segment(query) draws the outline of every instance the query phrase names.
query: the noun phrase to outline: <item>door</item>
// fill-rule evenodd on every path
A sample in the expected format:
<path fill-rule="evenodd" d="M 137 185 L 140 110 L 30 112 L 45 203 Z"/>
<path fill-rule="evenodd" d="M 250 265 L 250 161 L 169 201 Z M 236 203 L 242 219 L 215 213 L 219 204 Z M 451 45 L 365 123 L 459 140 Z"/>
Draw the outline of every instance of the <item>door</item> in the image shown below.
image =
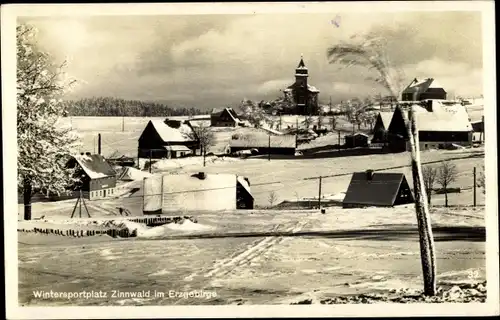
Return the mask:
<path fill-rule="evenodd" d="M 106 197 L 106 190 L 103 190 L 103 197 Z"/>

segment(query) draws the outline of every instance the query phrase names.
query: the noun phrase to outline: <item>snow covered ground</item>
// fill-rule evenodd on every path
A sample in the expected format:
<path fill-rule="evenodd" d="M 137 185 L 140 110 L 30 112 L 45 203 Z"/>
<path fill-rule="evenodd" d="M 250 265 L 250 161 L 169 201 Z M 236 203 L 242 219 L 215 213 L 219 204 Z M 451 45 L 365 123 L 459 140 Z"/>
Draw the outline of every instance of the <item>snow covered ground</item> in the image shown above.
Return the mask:
<path fill-rule="evenodd" d="M 328 209 L 326 215 L 315 211 L 281 211 L 223 212 L 198 216 L 198 224 L 187 222 L 183 224 L 152 228 L 130 225 L 131 228 L 141 228 L 139 237 L 119 240 L 107 237 L 73 238 L 19 233 L 19 298 L 22 305 L 164 305 L 189 304 L 255 304 L 288 303 L 310 297 L 321 299 L 352 294 L 384 292 L 400 288 L 421 288 L 422 282 L 415 214 L 411 206 L 391 209 Z M 485 280 L 484 225 L 484 209 L 433 209 L 432 219 L 436 244 L 439 285 Z M 108 298 L 39 300 L 33 296 L 33 290 L 76 291 L 86 290 L 105 291 L 120 290 L 125 292 L 146 290 L 158 292 L 200 290 L 216 292 L 217 296 L 209 299 L 191 298 L 187 299 L 155 296 L 139 298 Z M 167 240 L 167 236 L 180 236 L 189 234 L 213 234 L 212 238 Z M 301 232 L 301 236 L 259 236 L 260 232 Z M 240 237 L 223 235 L 236 232 L 252 232 L 253 236 Z"/>

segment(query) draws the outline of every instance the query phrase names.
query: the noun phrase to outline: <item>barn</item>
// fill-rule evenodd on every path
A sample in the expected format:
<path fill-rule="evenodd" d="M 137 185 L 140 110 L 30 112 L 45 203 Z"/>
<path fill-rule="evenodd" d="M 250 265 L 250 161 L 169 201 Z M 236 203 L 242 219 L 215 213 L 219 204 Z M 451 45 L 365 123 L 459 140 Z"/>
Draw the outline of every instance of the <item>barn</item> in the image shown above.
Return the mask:
<path fill-rule="evenodd" d="M 157 214 L 163 212 L 178 211 L 218 211 L 242 209 L 253 209 L 254 199 L 251 193 L 250 187 L 250 183 L 248 179 L 234 174 L 216 174 L 199 172 L 193 174 L 157 175 L 144 179 L 143 185 L 144 195 L 144 199 L 143 208 L 144 214 Z"/>
<path fill-rule="evenodd" d="M 177 158 L 194 154 L 199 154 L 200 147 L 200 143 L 195 131 L 189 121 L 183 121 L 166 119 L 164 120 L 150 120 L 140 136 L 138 142 L 138 158 L 151 158 L 155 159 L 168 158 Z"/>
<path fill-rule="evenodd" d="M 373 130 L 373 137 L 371 142 L 374 143 L 386 143 L 387 141 L 387 134 L 391 120 L 392 120 L 393 112 L 387 112 L 383 111 L 385 112 L 379 112 L 377 116 Z"/>
<path fill-rule="evenodd" d="M 296 135 L 271 135 L 261 132 L 257 132 L 241 137 L 236 137 L 229 142 L 228 151 L 232 153 L 245 150 L 257 149 L 259 154 L 293 155 L 295 155 L 297 144 L 297 139 Z"/>
<path fill-rule="evenodd" d="M 472 137 L 473 129 L 467 112 L 464 106 L 459 104 L 449 105 L 445 105 L 439 100 L 427 100 L 414 107 L 416 111 L 416 119 L 418 127 L 419 145 L 421 150 L 436 148 L 445 148 L 452 144 L 467 146 L 472 144 Z M 394 151 L 406 151 L 410 150 L 407 130 L 408 120 L 408 111 L 401 108 L 397 107 L 392 118 L 388 133 L 389 146 Z"/>
<path fill-rule="evenodd" d="M 363 133 L 354 133 L 356 134 L 344 136 L 346 149 L 347 148 L 364 147 L 368 147 L 369 141 L 369 136 Z"/>
<path fill-rule="evenodd" d="M 231 108 L 224 108 L 223 110 L 213 109 L 210 116 L 211 126 L 214 127 L 236 127 L 242 123 L 235 111 Z"/>
<path fill-rule="evenodd" d="M 67 168 L 76 168 L 76 175 L 81 177 L 81 188 L 83 197 L 91 200 L 108 198 L 114 196 L 117 178 L 117 174 L 109 163 L 104 158 L 104 157 L 98 154 L 93 154 L 86 152 L 88 153 L 73 156 L 67 163 Z"/>
<path fill-rule="evenodd" d="M 402 93 L 402 101 L 418 101 L 430 99 L 435 99 L 446 100 L 447 93 L 441 85 L 433 78 L 429 78 L 422 80 L 418 80 L 416 77 L 404 90 Z"/>
<path fill-rule="evenodd" d="M 371 169 L 364 172 L 358 172 L 353 174 L 352 178 L 343 201 L 343 208 L 356 208 L 373 206 L 380 207 L 391 207 L 399 205 L 414 203 L 414 198 L 404 174 L 400 173 L 374 173 Z"/>

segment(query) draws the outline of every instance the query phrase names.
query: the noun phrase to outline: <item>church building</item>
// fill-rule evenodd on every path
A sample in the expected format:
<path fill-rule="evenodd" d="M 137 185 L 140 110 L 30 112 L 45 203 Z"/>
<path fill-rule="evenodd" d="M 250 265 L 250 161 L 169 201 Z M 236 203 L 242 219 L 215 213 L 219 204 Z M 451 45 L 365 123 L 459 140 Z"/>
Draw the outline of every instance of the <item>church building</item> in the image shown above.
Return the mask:
<path fill-rule="evenodd" d="M 318 102 L 319 90 L 313 86 L 308 84 L 308 70 L 304 62 L 302 57 L 295 71 L 295 83 L 290 86 L 284 90 L 285 96 L 289 96 L 292 97 L 296 108 L 296 114 L 305 115 L 315 115 L 319 113 L 319 107 Z"/>

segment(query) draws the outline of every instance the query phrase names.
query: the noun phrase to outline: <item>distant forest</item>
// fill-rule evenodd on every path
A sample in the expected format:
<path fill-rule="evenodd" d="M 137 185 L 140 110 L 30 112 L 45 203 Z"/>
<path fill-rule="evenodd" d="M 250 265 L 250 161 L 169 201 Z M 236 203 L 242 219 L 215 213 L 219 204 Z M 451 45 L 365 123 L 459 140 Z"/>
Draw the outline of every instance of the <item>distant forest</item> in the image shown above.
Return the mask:
<path fill-rule="evenodd" d="M 146 117 L 189 116 L 193 115 L 208 114 L 208 113 L 195 108 L 173 108 L 161 103 L 140 101 L 136 100 L 128 100 L 110 97 L 95 97 L 91 98 L 85 98 L 78 100 L 65 100 L 66 108 L 67 112 L 66 116 L 123 116 Z"/>

